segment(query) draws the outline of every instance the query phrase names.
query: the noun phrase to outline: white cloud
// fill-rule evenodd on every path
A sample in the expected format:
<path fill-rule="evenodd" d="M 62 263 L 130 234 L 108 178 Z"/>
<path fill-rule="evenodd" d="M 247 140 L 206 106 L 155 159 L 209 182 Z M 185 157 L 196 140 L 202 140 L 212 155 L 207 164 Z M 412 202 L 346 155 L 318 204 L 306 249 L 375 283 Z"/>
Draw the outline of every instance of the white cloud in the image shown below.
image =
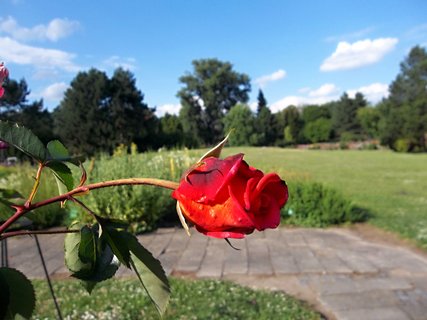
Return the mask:
<path fill-rule="evenodd" d="M 8 37 L 0 37 L 0 60 L 22 65 L 32 65 L 38 69 L 60 69 L 69 72 L 77 72 L 80 68 L 72 61 L 76 55 L 64 51 L 53 49 L 48 49 L 22 44 Z"/>
<path fill-rule="evenodd" d="M 368 34 L 372 32 L 375 28 L 371 27 L 368 27 L 357 31 L 345 34 L 330 36 L 326 38 L 325 39 L 326 42 L 332 42 L 343 41 L 352 39 L 356 39 L 364 37 Z"/>
<path fill-rule="evenodd" d="M 316 90 L 308 91 L 308 95 L 311 97 L 321 97 L 328 96 L 332 94 L 335 94 L 338 90 L 338 89 L 334 84 L 328 83 L 323 85 L 317 89 Z"/>
<path fill-rule="evenodd" d="M 6 18 L 0 19 L 0 32 L 8 34 L 13 38 L 17 40 L 24 41 L 31 41 L 44 40 L 57 41 L 60 39 L 68 36 L 77 30 L 81 26 L 77 21 L 73 21 L 66 19 L 61 19 L 57 18 L 52 20 L 46 25 L 41 24 L 30 28 L 20 26 L 14 18 L 10 16 Z"/>
<path fill-rule="evenodd" d="M 350 69 L 356 68 L 375 63 L 379 61 L 389 52 L 394 49 L 398 41 L 398 38 L 379 38 L 374 40 L 367 39 L 362 41 L 358 41 L 353 43 L 343 42 L 339 42 L 335 51 L 331 56 L 324 60 L 320 68 L 321 71 L 332 71 Z"/>
<path fill-rule="evenodd" d="M 120 67 L 126 70 L 132 71 L 136 69 L 136 59 L 132 58 L 122 58 L 118 56 L 111 56 L 103 61 L 103 64 L 108 67 L 110 67 L 114 69 L 116 69 Z"/>
<path fill-rule="evenodd" d="M 286 71 L 279 69 L 271 74 L 260 77 L 255 80 L 255 82 L 258 86 L 263 87 L 267 84 L 267 83 L 276 81 L 282 79 L 286 76 Z"/>
<path fill-rule="evenodd" d="M 298 106 L 314 104 L 323 104 L 335 100 L 339 99 L 339 89 L 336 85 L 329 83 L 321 85 L 318 89 L 302 88 L 305 90 L 299 90 L 300 94 L 301 93 L 305 95 L 293 95 L 287 96 L 272 104 L 270 108 L 271 108 L 272 112 L 276 112 L 281 110 L 291 105 Z"/>
<path fill-rule="evenodd" d="M 309 87 L 302 87 L 304 88 L 300 88 L 298 91 L 298 92 L 303 94 L 307 93 L 311 91 L 311 88 Z"/>
<path fill-rule="evenodd" d="M 305 88 L 304 92 L 299 91 L 304 95 L 289 95 L 272 104 L 271 107 L 272 112 L 277 112 L 291 105 L 297 106 L 301 106 L 314 104 L 319 105 L 332 101 L 338 100 L 343 92 L 335 84 L 327 83 L 314 90 L 308 90 Z M 388 85 L 381 83 L 373 83 L 369 85 L 360 87 L 357 89 L 351 89 L 346 91 L 350 98 L 354 98 L 355 94 L 358 92 L 362 93 L 366 99 L 372 103 L 377 103 L 383 98 L 388 96 Z"/>
<path fill-rule="evenodd" d="M 167 113 L 171 114 L 178 115 L 181 108 L 181 105 L 179 104 L 166 104 L 156 107 L 156 112 L 155 112 L 158 117 L 162 117 L 163 116 Z"/>
<path fill-rule="evenodd" d="M 62 100 L 65 91 L 68 87 L 67 83 L 62 82 L 58 82 L 60 83 L 55 83 L 47 87 L 42 91 L 41 96 L 44 100 L 48 101 L 52 101 L 56 102 Z"/>
<path fill-rule="evenodd" d="M 366 99 L 372 103 L 376 103 L 382 100 L 382 98 L 386 98 L 389 94 L 389 87 L 387 84 L 381 83 L 373 83 L 367 86 L 363 86 L 357 89 L 348 90 L 347 92 L 350 97 L 354 98 L 355 94 L 358 92 L 362 93 L 365 97 Z"/>
<path fill-rule="evenodd" d="M 249 108 L 254 112 L 258 111 L 257 110 L 258 104 L 258 102 L 257 102 L 253 101 L 255 102 L 250 102 L 249 104 Z"/>

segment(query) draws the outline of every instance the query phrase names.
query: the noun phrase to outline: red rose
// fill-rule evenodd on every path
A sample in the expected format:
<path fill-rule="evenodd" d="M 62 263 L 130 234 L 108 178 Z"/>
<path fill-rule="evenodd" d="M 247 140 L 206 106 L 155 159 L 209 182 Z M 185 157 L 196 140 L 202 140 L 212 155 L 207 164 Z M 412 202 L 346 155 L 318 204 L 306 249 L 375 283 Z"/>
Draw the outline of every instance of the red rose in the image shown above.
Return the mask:
<path fill-rule="evenodd" d="M 178 188 L 173 192 L 172 196 L 177 199 L 183 215 L 194 224 L 197 230 L 205 235 L 220 238 L 242 238 L 256 229 L 260 231 L 269 228 L 276 228 L 280 222 L 280 210 L 285 204 L 288 198 L 288 190 L 285 182 L 276 174 L 272 173 L 264 175 L 261 171 L 249 166 L 243 159 L 243 154 L 238 154 L 224 159 L 209 157 L 202 160 L 186 173 Z"/>
<path fill-rule="evenodd" d="M 7 78 L 9 74 L 8 70 L 4 65 L 3 63 L 0 63 L 0 99 L 3 96 L 4 92 L 4 88 L 2 88 L 3 81 Z"/>

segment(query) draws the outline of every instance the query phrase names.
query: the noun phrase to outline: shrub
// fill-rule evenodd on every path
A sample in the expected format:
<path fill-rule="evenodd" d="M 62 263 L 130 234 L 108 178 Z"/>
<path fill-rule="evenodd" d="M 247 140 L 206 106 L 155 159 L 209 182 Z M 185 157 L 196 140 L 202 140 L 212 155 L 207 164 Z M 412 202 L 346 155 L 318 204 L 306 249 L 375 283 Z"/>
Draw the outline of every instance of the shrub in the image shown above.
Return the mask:
<path fill-rule="evenodd" d="M 177 221 L 177 217 L 175 209 L 175 200 L 170 197 L 171 191 L 163 189 L 156 189 L 152 186 L 123 186 L 119 187 L 95 190 L 81 199 L 92 210 L 100 216 L 123 220 L 130 223 L 131 231 L 136 232 L 150 231 L 155 228 L 161 223 L 169 223 Z M 198 160 L 189 156 L 186 151 L 166 152 L 148 153 L 133 155 L 121 154 L 111 157 L 103 156 L 93 161 L 91 165 L 86 166 L 88 170 L 89 183 L 115 179 L 134 177 L 153 177 L 175 181 L 179 181 L 182 173 Z M 88 214 L 79 209 L 79 214 L 84 219 L 91 219 Z"/>
<path fill-rule="evenodd" d="M 315 182 L 298 182 L 289 184 L 289 189 L 290 197 L 288 202 L 282 210 L 282 216 L 286 223 L 303 226 L 312 227 L 324 227 L 330 225 L 348 222 L 356 222 L 365 220 L 368 217 L 366 211 L 353 205 L 351 201 L 343 197 L 343 195 L 336 190 Z"/>
<path fill-rule="evenodd" d="M 320 118 L 314 121 L 310 122 L 308 122 L 305 126 L 303 132 L 305 138 L 309 140 L 310 142 L 315 143 L 326 141 L 330 141 L 329 140 L 331 136 L 332 128 L 331 120 L 329 119 L 324 118 Z"/>
<path fill-rule="evenodd" d="M 16 168 L 13 173 L 11 173 L 0 181 L 0 188 L 14 189 L 21 193 L 25 198 L 29 195 L 34 184 L 34 178 L 37 168 L 26 163 L 14 168 Z M 67 216 L 67 211 L 61 207 L 56 203 L 29 212 L 26 216 L 32 221 L 35 228 L 46 228 L 56 226 L 63 224 L 64 220 Z M 58 188 L 55 179 L 49 170 L 44 170 L 40 185 L 35 198 L 34 202 L 46 199 L 58 195 Z"/>
<path fill-rule="evenodd" d="M 398 152 L 409 152 L 414 151 L 414 147 L 415 143 L 414 142 L 412 139 L 400 138 L 402 139 L 397 139 L 394 145 L 394 149 Z"/>

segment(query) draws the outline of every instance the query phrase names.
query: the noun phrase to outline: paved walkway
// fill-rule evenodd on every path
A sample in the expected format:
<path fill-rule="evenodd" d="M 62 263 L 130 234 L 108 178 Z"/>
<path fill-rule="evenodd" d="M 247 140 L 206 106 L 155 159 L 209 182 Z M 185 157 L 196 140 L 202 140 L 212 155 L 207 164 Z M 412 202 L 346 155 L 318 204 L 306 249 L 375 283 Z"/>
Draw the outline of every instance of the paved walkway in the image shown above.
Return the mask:
<path fill-rule="evenodd" d="M 247 286 L 275 290 L 281 290 L 306 301 L 313 305 L 329 319 L 376 319 L 398 320 L 415 319 L 427 319 L 427 259 L 404 247 L 371 242 L 364 240 L 348 229 L 280 229 L 252 234 L 244 240 L 235 240 L 231 242 L 241 251 L 232 250 L 224 240 L 207 238 L 193 231 L 190 239 L 182 229 L 167 228 L 140 237 L 140 241 L 161 261 L 167 273 L 178 276 L 189 276 L 203 278 L 228 279 Z M 44 277 L 34 241 L 28 237 L 8 239 L 10 265 L 24 272 L 29 277 Z M 39 236 L 49 271 L 55 277 L 69 276 L 63 261 L 63 236 L 59 235 Z M 125 269 L 120 269 L 118 275 L 123 276 L 132 274 Z"/>

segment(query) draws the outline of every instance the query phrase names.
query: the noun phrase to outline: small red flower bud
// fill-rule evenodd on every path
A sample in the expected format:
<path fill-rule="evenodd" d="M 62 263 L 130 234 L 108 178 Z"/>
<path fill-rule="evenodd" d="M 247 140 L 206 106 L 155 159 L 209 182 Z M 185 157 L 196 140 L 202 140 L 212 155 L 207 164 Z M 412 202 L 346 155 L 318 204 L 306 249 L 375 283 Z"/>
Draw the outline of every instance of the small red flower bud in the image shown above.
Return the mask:
<path fill-rule="evenodd" d="M 9 76 L 9 72 L 7 68 L 5 67 L 3 62 L 1 62 L 0 65 L 0 99 L 4 94 L 4 88 L 2 86 L 4 79 L 5 79 Z"/>

